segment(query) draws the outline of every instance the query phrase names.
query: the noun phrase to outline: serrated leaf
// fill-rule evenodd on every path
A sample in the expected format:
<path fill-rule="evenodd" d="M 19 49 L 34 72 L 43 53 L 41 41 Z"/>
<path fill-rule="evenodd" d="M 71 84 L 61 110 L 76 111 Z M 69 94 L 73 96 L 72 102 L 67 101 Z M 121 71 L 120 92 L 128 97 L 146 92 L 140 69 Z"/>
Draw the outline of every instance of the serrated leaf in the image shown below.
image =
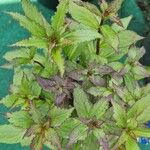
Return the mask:
<path fill-rule="evenodd" d="M 118 138 L 116 143 L 115 144 L 112 149 L 117 149 L 118 148 L 125 143 L 128 137 L 126 132 L 123 131 L 119 138 Z"/>
<path fill-rule="evenodd" d="M 114 14 L 117 13 L 119 9 L 120 9 L 122 4 L 124 0 L 114 0 L 109 4 L 108 9 L 109 10 L 110 8 L 111 12 L 112 13 Z"/>
<path fill-rule="evenodd" d="M 15 20 L 19 21 L 20 25 L 22 26 L 30 32 L 35 36 L 40 37 L 45 37 L 46 35 L 45 29 L 33 21 L 22 15 L 18 13 L 9 12 L 7 13 L 15 19 Z"/>
<path fill-rule="evenodd" d="M 48 42 L 49 41 L 45 38 L 31 37 L 28 39 L 26 39 L 18 42 L 14 44 L 13 45 L 13 46 L 24 47 L 35 47 L 40 49 L 41 48 L 47 49 L 49 45 Z"/>
<path fill-rule="evenodd" d="M 21 0 L 22 7 L 26 16 L 29 18 L 42 26 L 43 24 L 42 18 L 43 18 L 42 14 L 38 11 L 36 7 L 29 1 L 31 0 Z"/>
<path fill-rule="evenodd" d="M 145 78 L 150 76 L 150 75 L 144 67 L 145 66 L 140 65 L 136 65 L 138 66 L 135 66 L 132 68 L 132 72 L 135 79 L 138 80 Z"/>
<path fill-rule="evenodd" d="M 107 4 L 106 0 L 101 0 L 100 3 L 101 1 L 100 6 L 101 9 L 103 13 L 104 12 L 106 11 L 108 7 L 108 2 Z"/>
<path fill-rule="evenodd" d="M 146 128 L 138 128 L 134 130 L 133 129 L 133 133 L 138 137 L 148 137 L 149 139 L 150 135 L 150 129 Z"/>
<path fill-rule="evenodd" d="M 61 146 L 61 142 L 57 132 L 52 128 L 48 129 L 48 131 L 46 133 L 46 141 L 52 145 L 51 148 L 52 149 L 56 149 L 54 148 L 58 149 L 62 149 Z"/>
<path fill-rule="evenodd" d="M 108 108 L 108 102 L 105 100 L 100 100 L 96 103 L 95 103 L 91 109 L 90 114 L 91 117 L 93 118 L 93 117 L 97 119 L 97 120 L 101 119 L 106 112 L 106 111 Z"/>
<path fill-rule="evenodd" d="M 150 99 L 149 101 L 150 96 L 149 92 L 146 96 L 138 100 L 131 108 L 128 112 L 127 115 L 128 118 L 136 118 L 137 121 L 141 121 L 139 120 L 142 119 L 140 116 L 144 114 L 142 113 L 145 113 L 145 110 L 149 109 Z M 139 119 L 137 118 L 139 117 Z"/>
<path fill-rule="evenodd" d="M 69 0 L 61 0 L 57 8 L 57 10 L 53 18 L 52 19 L 52 26 L 54 30 L 58 31 L 63 25 L 64 24 L 67 11 L 69 3 Z"/>
<path fill-rule="evenodd" d="M 17 94 L 11 94 L 13 95 L 8 95 L 1 100 L 0 99 L 0 104 L 2 104 L 6 106 L 7 107 L 12 107 L 19 98 L 19 95 Z"/>
<path fill-rule="evenodd" d="M 0 143 L 13 144 L 18 143 L 22 140 L 25 130 L 20 128 L 14 127 L 16 126 L 8 125 L 1 125 L 0 128 Z"/>
<path fill-rule="evenodd" d="M 113 116 L 116 121 L 117 125 L 120 127 L 125 127 L 126 125 L 126 121 L 127 117 L 126 119 L 126 113 L 124 109 L 118 104 L 115 102 L 113 102 L 113 106 L 114 112 Z"/>
<path fill-rule="evenodd" d="M 21 146 L 25 147 L 23 146 L 29 146 L 30 145 L 33 138 L 33 136 L 29 136 L 31 137 L 24 137 L 20 142 Z"/>
<path fill-rule="evenodd" d="M 98 21 L 100 21 L 101 12 L 100 11 L 96 5 L 95 7 L 95 5 L 88 2 L 82 2 L 82 5 L 90 11 L 92 12 L 90 13 L 94 13 L 99 19 Z"/>
<path fill-rule="evenodd" d="M 30 53 L 30 49 L 26 48 L 22 48 L 20 49 L 19 49 L 7 52 L 7 53 L 2 57 L 8 61 L 11 61 L 16 58 L 30 58 L 29 51 Z"/>
<path fill-rule="evenodd" d="M 80 124 L 75 128 L 74 129 L 71 133 L 69 137 L 69 141 L 67 145 L 69 147 L 75 143 L 80 140 L 84 140 L 87 136 L 87 132 L 88 128 L 87 126 L 83 124 Z"/>
<path fill-rule="evenodd" d="M 99 96 L 103 96 L 101 95 L 106 96 L 112 94 L 110 93 L 112 92 L 108 91 L 108 89 L 104 87 L 100 87 L 99 86 L 95 87 L 92 87 L 87 90 L 88 93 L 96 97 Z"/>
<path fill-rule="evenodd" d="M 69 138 L 69 135 L 75 127 L 77 127 L 81 122 L 79 120 L 72 118 L 67 119 L 63 124 L 62 122 L 61 126 L 59 126 L 58 130 L 57 128 L 59 135 L 60 133 L 61 137 L 65 138 Z"/>
<path fill-rule="evenodd" d="M 117 51 L 118 51 L 119 41 L 118 37 L 116 33 L 111 27 L 107 25 L 103 25 L 102 27 L 101 25 L 101 31 L 104 37 L 104 39 L 108 44 L 109 45 Z"/>
<path fill-rule="evenodd" d="M 136 84 L 135 80 L 133 76 L 129 74 L 125 74 L 124 77 L 125 84 L 130 92 L 134 91 Z"/>
<path fill-rule="evenodd" d="M 37 135 L 33 138 L 31 143 L 30 146 L 32 150 L 42 150 L 43 146 L 43 139 L 42 135 L 38 134 L 40 135 Z"/>
<path fill-rule="evenodd" d="M 35 123 L 40 124 L 42 123 L 45 116 L 42 115 L 40 111 L 36 108 L 35 107 L 32 103 L 32 101 L 28 102 L 30 103 L 30 109 L 29 114 L 30 114 L 32 118 Z"/>
<path fill-rule="evenodd" d="M 118 33 L 119 41 L 119 48 L 125 48 L 126 46 L 126 48 L 132 45 L 133 44 L 134 44 L 138 41 L 143 39 L 144 38 L 138 35 L 138 34 L 134 32 L 129 30 L 124 30 L 126 31 L 122 31 Z"/>
<path fill-rule="evenodd" d="M 32 83 L 31 90 L 31 94 L 36 97 L 39 97 L 40 94 L 42 89 L 36 81 L 35 81 L 33 82 Z"/>
<path fill-rule="evenodd" d="M 128 52 L 128 56 L 129 58 L 128 59 L 132 62 L 141 60 L 139 59 L 142 58 L 146 51 L 144 47 L 139 48 L 135 47 L 131 47 Z"/>
<path fill-rule="evenodd" d="M 89 117 L 91 108 L 92 106 L 89 101 L 87 96 L 84 91 L 80 88 L 79 87 L 75 89 L 73 94 L 74 98 L 74 105 L 76 110 L 79 117 L 83 117 L 84 118 Z"/>
<path fill-rule="evenodd" d="M 82 150 L 90 150 L 94 149 L 95 150 L 99 150 L 99 146 L 100 147 L 98 143 L 97 144 L 97 140 L 94 134 L 93 133 L 89 133 L 85 140 L 84 141 L 82 145 Z M 99 138 L 98 139 L 99 141 Z"/>
<path fill-rule="evenodd" d="M 130 22 L 133 16 L 129 16 L 121 19 L 120 20 L 122 23 L 123 27 L 118 25 L 117 23 L 114 23 L 112 24 L 112 28 L 115 32 L 119 32 L 123 30 L 126 30 L 129 25 Z"/>
<path fill-rule="evenodd" d="M 53 58 L 59 69 L 61 77 L 63 77 L 63 76 L 65 69 L 64 62 L 65 64 L 64 59 L 62 54 L 62 50 L 60 49 L 58 49 L 54 51 L 53 52 L 52 56 L 53 54 Z"/>
<path fill-rule="evenodd" d="M 140 124 L 148 122 L 150 119 L 150 114 L 149 116 L 150 112 L 150 109 L 149 108 L 145 108 L 142 114 L 140 114 L 137 118 L 138 123 Z"/>
<path fill-rule="evenodd" d="M 118 72 L 125 66 L 120 62 L 114 62 L 107 64 L 112 68 L 117 72 Z"/>
<path fill-rule="evenodd" d="M 65 37 L 73 43 L 71 44 L 76 44 L 90 41 L 100 38 L 102 38 L 102 35 L 95 30 L 85 29 L 81 29 L 73 31 L 72 32 L 67 34 Z"/>
<path fill-rule="evenodd" d="M 98 140 L 99 140 L 105 136 L 105 134 L 103 130 L 98 128 L 95 128 L 93 131 L 93 133 Z"/>
<path fill-rule="evenodd" d="M 125 144 L 126 150 L 140 150 L 138 145 L 136 141 L 129 136 L 128 137 L 128 138 Z"/>
<path fill-rule="evenodd" d="M 80 22 L 80 23 L 92 28 L 97 29 L 99 28 L 99 23 L 96 18 L 94 14 L 86 8 L 78 5 L 73 2 L 70 2 L 69 9 L 69 11 L 71 15 L 73 18 L 74 19 L 78 22 Z"/>
<path fill-rule="evenodd" d="M 54 127 L 60 126 L 64 121 L 70 117 L 72 112 L 74 109 L 74 108 L 67 109 L 63 109 L 62 107 L 62 109 L 58 107 L 54 107 L 50 110 L 49 115 L 51 119 L 51 125 Z"/>
<path fill-rule="evenodd" d="M 138 124 L 137 120 L 135 118 L 131 118 L 127 120 L 127 128 L 131 130 L 137 128 Z"/>
<path fill-rule="evenodd" d="M 20 86 L 21 84 L 21 83 L 23 76 L 23 71 L 19 69 L 21 68 L 19 67 L 14 69 L 13 83 L 14 86 Z"/>
<path fill-rule="evenodd" d="M 27 128 L 31 127 L 31 126 L 33 122 L 33 120 L 32 120 L 30 115 L 25 111 L 19 111 L 15 112 L 9 115 L 9 122 L 15 126 L 23 128 Z"/>

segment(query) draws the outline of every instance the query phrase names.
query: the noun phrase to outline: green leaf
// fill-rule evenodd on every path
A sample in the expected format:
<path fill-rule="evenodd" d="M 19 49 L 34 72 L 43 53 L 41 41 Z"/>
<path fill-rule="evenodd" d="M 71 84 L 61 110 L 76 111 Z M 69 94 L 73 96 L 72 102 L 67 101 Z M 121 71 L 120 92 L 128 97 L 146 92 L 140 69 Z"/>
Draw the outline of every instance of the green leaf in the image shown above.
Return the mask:
<path fill-rule="evenodd" d="M 148 137 L 149 139 L 150 135 L 150 129 L 146 128 L 140 128 L 136 129 L 133 131 L 136 136 L 139 137 Z"/>
<path fill-rule="evenodd" d="M 65 37 L 69 40 L 74 44 L 76 44 L 90 41 L 100 38 L 102 38 L 102 35 L 95 30 L 85 29 L 77 29 L 79 30 L 72 31 L 72 32 L 67 34 Z"/>
<path fill-rule="evenodd" d="M 7 52 L 7 53 L 2 57 L 8 61 L 11 61 L 16 58 L 30 58 L 29 54 L 30 50 L 31 49 L 26 48 L 22 48 L 20 49 L 19 49 Z"/>
<path fill-rule="evenodd" d="M 42 111 L 40 111 L 36 108 L 35 107 L 30 100 L 29 104 L 30 102 L 30 111 L 29 112 L 32 118 L 35 123 L 40 124 L 42 123 L 45 116 L 42 116 L 44 115 L 40 112 Z"/>
<path fill-rule="evenodd" d="M 135 66 L 132 68 L 132 72 L 134 76 L 135 79 L 138 80 L 145 78 L 150 76 L 150 75 L 144 67 L 145 66 L 140 65 L 136 65 L 138 66 Z"/>
<path fill-rule="evenodd" d="M 138 41 L 144 38 L 138 35 L 136 35 L 138 34 L 134 32 L 129 30 L 124 30 L 126 31 L 122 31 L 118 33 L 119 40 L 120 44 L 119 42 L 119 48 L 125 48 L 126 46 L 126 48 L 132 45 L 133 44 L 134 44 Z"/>
<path fill-rule="evenodd" d="M 125 66 L 120 62 L 115 61 L 117 62 L 112 62 L 108 64 L 111 68 L 117 72 L 118 72 Z"/>
<path fill-rule="evenodd" d="M 108 108 L 108 102 L 105 100 L 101 100 L 103 99 L 100 100 L 96 103 L 95 103 L 91 109 L 90 116 L 93 118 L 94 117 L 98 120 L 102 118 L 106 112 L 106 111 Z"/>
<path fill-rule="evenodd" d="M 73 18 L 74 19 L 78 22 L 92 28 L 97 29 L 99 28 L 99 23 L 96 18 L 94 14 L 86 8 L 78 5 L 73 2 L 70 2 L 69 9 L 69 11 L 71 15 Z"/>
<path fill-rule="evenodd" d="M 146 112 L 148 108 L 149 109 L 150 102 L 149 97 L 150 99 L 150 95 L 148 92 L 147 95 L 144 97 L 138 100 L 130 109 L 127 114 L 127 117 L 130 118 L 137 118 L 135 119 L 139 122 L 143 120 L 143 118 L 141 118 L 141 115 L 145 115 L 142 113 L 148 113 Z"/>
<path fill-rule="evenodd" d="M 79 87 L 75 89 L 73 94 L 74 98 L 74 105 L 76 110 L 79 117 L 84 117 L 82 118 L 86 117 L 85 118 L 89 117 L 91 108 L 92 106 L 89 101 L 87 96 L 84 91 L 80 88 Z"/>
<path fill-rule="evenodd" d="M 99 140 L 105 136 L 105 134 L 103 130 L 98 128 L 95 128 L 93 131 L 93 133 L 98 140 Z"/>
<path fill-rule="evenodd" d="M 22 139 L 25 132 L 25 130 L 20 128 L 15 127 L 11 125 L 1 125 L 0 128 L 0 143 L 11 144 L 19 143 Z"/>
<path fill-rule="evenodd" d="M 104 39 L 108 44 L 109 45 L 117 51 L 118 51 L 119 41 L 118 37 L 116 33 L 111 27 L 107 25 L 103 25 L 102 27 L 101 25 L 101 31 L 104 37 Z"/>
<path fill-rule="evenodd" d="M 39 97 L 40 94 L 42 89 L 39 84 L 35 81 L 34 80 L 31 84 L 31 90 L 30 88 L 31 96 L 38 97 Z"/>
<path fill-rule="evenodd" d="M 14 69 L 13 83 L 14 86 L 20 86 L 22 81 L 23 75 L 23 71 L 19 69 L 21 68 L 19 67 Z"/>
<path fill-rule="evenodd" d="M 150 112 L 150 109 L 149 108 L 145 108 L 142 114 L 140 114 L 137 118 L 138 123 L 140 124 L 148 122 L 150 119 L 150 114 L 149 116 Z"/>
<path fill-rule="evenodd" d="M 58 31 L 63 25 L 65 21 L 66 14 L 68 10 L 69 0 L 61 0 L 57 8 L 57 10 L 53 18 L 52 19 L 52 26 L 54 30 Z"/>
<path fill-rule="evenodd" d="M 40 49 L 41 48 L 47 49 L 48 47 L 48 39 L 45 38 L 31 37 L 28 39 L 26 39 L 18 42 L 14 44 L 13 45 L 13 46 L 24 47 L 35 47 Z"/>
<path fill-rule="evenodd" d="M 58 107 L 53 107 L 50 111 L 49 115 L 51 119 L 51 124 L 53 127 L 60 126 L 64 121 L 70 117 L 72 112 L 74 109 L 74 108 L 67 109 L 63 109 L 62 107 L 62 109 Z"/>
<path fill-rule="evenodd" d="M 97 6 L 88 2 L 82 2 L 83 7 L 87 8 L 90 12 L 91 10 L 91 13 L 95 14 L 97 18 L 98 17 L 100 19 L 101 13 Z M 99 20 L 99 21 L 100 21 L 101 20 Z"/>
<path fill-rule="evenodd" d="M 100 147 L 98 143 L 97 144 L 97 140 L 96 137 L 92 134 L 94 133 L 89 133 L 85 140 L 84 141 L 82 145 L 82 150 L 93 150 L 91 149 L 95 150 L 99 150 L 99 146 Z M 99 138 L 98 139 L 99 141 Z"/>
<path fill-rule="evenodd" d="M 41 150 L 43 147 L 43 139 L 42 134 L 38 134 L 37 136 L 36 134 L 34 138 L 33 138 L 31 143 L 30 146 L 32 150 Z"/>
<path fill-rule="evenodd" d="M 100 10 L 101 9 L 103 13 L 107 10 L 108 6 L 108 4 L 105 0 L 101 0 L 100 6 Z"/>
<path fill-rule="evenodd" d="M 78 126 L 74 128 L 69 137 L 69 141 L 67 146 L 69 147 L 73 144 L 80 140 L 84 140 L 87 136 L 87 132 L 88 128 L 87 126 L 83 124 L 79 124 Z"/>
<path fill-rule="evenodd" d="M 108 10 L 110 7 L 111 12 L 114 14 L 116 14 L 119 10 L 120 9 L 122 4 L 124 0 L 113 0 L 109 5 L 109 6 Z"/>
<path fill-rule="evenodd" d="M 40 37 L 45 37 L 46 36 L 46 32 L 45 29 L 33 21 L 22 15 L 18 13 L 8 12 L 8 14 L 12 16 L 15 20 L 19 21 L 20 25 L 22 26 L 30 32 L 35 36 Z"/>
<path fill-rule="evenodd" d="M 65 64 L 64 59 L 62 55 L 62 50 L 60 49 L 56 49 L 58 50 L 53 51 L 53 58 L 59 69 L 61 77 L 63 77 L 63 76 L 65 69 L 64 62 Z"/>
<path fill-rule="evenodd" d="M 115 23 L 112 24 L 112 28 L 115 32 L 119 32 L 123 30 L 126 30 L 129 25 L 130 22 L 133 16 L 129 16 L 127 17 L 126 17 L 122 19 L 120 19 L 121 23 L 122 23 L 123 27 L 118 25 L 119 24 Z"/>
<path fill-rule="evenodd" d="M 8 95 L 1 100 L 0 103 L 1 104 L 5 105 L 7 107 L 12 107 L 19 98 L 20 96 L 17 94 L 11 94 L 13 95 Z"/>
<path fill-rule="evenodd" d="M 129 50 L 128 55 L 129 59 L 128 57 L 129 61 L 133 62 L 141 60 L 139 59 L 142 58 L 145 53 L 145 48 L 143 47 L 139 48 L 135 47 L 131 47 Z"/>
<path fill-rule="evenodd" d="M 117 142 L 115 144 L 112 149 L 116 149 L 125 143 L 128 137 L 126 132 L 124 131 L 123 131 L 120 136 L 117 140 Z"/>
<path fill-rule="evenodd" d="M 30 145 L 33 138 L 33 136 L 29 136 L 31 137 L 24 137 L 20 142 L 21 146 L 25 147 L 23 146 L 29 146 Z"/>
<path fill-rule="evenodd" d="M 110 90 L 109 92 L 107 88 L 103 87 L 95 86 L 97 87 L 92 87 L 87 90 L 88 93 L 96 97 L 99 96 L 104 96 L 105 97 L 111 94 Z"/>
<path fill-rule="evenodd" d="M 115 102 L 113 102 L 113 106 L 114 112 L 113 116 L 116 121 L 117 125 L 120 127 L 125 127 L 126 125 L 126 113 L 124 109 L 118 104 Z"/>
<path fill-rule="evenodd" d="M 128 137 L 128 138 L 125 144 L 126 150 L 140 150 L 136 141 L 129 136 Z"/>
<path fill-rule="evenodd" d="M 61 146 L 60 138 L 59 138 L 58 134 L 53 128 L 49 128 L 48 131 L 47 130 L 45 137 L 46 135 L 46 141 L 51 144 L 51 149 L 55 149 L 53 150 L 57 149 L 55 150 L 60 149 L 58 150 L 62 149 Z"/>
<path fill-rule="evenodd" d="M 33 125 L 33 119 L 32 121 L 30 114 L 29 116 L 28 112 L 24 111 L 19 111 L 15 112 L 9 115 L 9 122 L 13 124 L 15 126 L 17 126 L 23 128 L 27 128 L 31 127 L 32 123 Z"/>
<path fill-rule="evenodd" d="M 69 135 L 75 127 L 77 127 L 81 122 L 79 120 L 72 118 L 70 118 L 68 119 L 58 127 L 58 130 L 57 128 L 59 135 L 60 133 L 61 137 L 65 138 L 69 138 Z"/>
<path fill-rule="evenodd" d="M 33 21 L 34 21 L 42 26 L 43 26 L 43 16 L 42 15 L 37 9 L 30 1 L 31 0 L 21 0 L 22 5 L 25 15 Z"/>
<path fill-rule="evenodd" d="M 136 86 L 136 83 L 134 77 L 131 77 L 133 76 L 129 74 L 125 74 L 124 77 L 125 84 L 130 92 L 133 92 Z"/>
<path fill-rule="evenodd" d="M 127 128 L 131 130 L 137 128 L 138 124 L 137 120 L 135 118 L 131 118 L 127 120 Z"/>

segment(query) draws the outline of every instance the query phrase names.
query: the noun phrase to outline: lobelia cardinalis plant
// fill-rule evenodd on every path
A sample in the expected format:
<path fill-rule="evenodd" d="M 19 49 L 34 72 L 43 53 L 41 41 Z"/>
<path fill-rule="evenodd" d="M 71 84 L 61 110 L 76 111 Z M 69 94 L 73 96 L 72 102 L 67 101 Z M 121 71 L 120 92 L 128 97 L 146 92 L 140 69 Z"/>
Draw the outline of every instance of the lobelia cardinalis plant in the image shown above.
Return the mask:
<path fill-rule="evenodd" d="M 61 0 L 53 17 L 49 23 L 29 0 L 22 0 L 22 6 L 24 11 L 24 15 L 12 12 L 7 12 L 22 26 L 30 32 L 31 36 L 27 39 L 20 41 L 13 45 L 15 50 L 7 52 L 4 57 L 8 62 L 7 67 L 14 67 L 14 72 L 13 83 L 10 87 L 10 93 L 0 101 L 0 103 L 11 109 L 6 114 L 9 123 L 0 126 L 0 143 L 9 143 L 7 144 L 19 143 L 23 146 L 30 146 L 32 150 L 42 150 L 44 146 L 52 150 L 138 150 L 137 138 L 141 136 L 150 137 L 150 129 L 146 128 L 146 124 L 150 119 L 150 85 L 142 85 L 139 81 L 144 78 L 149 76 L 149 72 L 138 62 L 145 52 L 144 48 L 139 48 L 135 46 L 136 42 L 144 38 L 127 29 L 132 17 L 131 16 L 121 19 L 118 16 L 117 12 L 120 8 L 123 0 L 118 0 L 108 3 L 104 0 L 99 0 L 97 6 L 90 3 L 77 0 Z"/>

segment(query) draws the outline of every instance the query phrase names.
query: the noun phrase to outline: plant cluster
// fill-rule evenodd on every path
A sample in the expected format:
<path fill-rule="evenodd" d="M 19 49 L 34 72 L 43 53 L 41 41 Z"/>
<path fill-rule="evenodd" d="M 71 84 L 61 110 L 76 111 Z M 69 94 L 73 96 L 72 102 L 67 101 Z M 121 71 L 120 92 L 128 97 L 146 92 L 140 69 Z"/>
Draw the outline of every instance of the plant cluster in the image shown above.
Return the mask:
<path fill-rule="evenodd" d="M 133 16 L 120 19 L 117 13 L 121 6 L 123 0 L 118 0 L 108 3 L 104 0 L 100 0 L 97 6 L 87 2 L 83 2 L 79 0 L 61 0 L 53 17 L 50 22 L 46 20 L 33 4 L 28 0 L 22 0 L 22 6 L 24 11 L 24 15 L 12 12 L 7 12 L 26 29 L 31 33 L 30 37 L 11 45 L 16 49 L 8 52 L 3 56 L 9 63 L 4 67 L 14 67 L 14 73 L 13 82 L 10 88 L 10 93 L 0 101 L 6 107 L 10 108 L 6 115 L 9 123 L 0 126 L 0 143 L 19 143 L 23 146 L 30 145 L 32 150 L 42 150 L 44 145 L 53 150 L 139 150 L 137 142 L 137 138 L 141 136 L 150 137 L 150 129 L 146 128 L 146 124 L 150 119 L 150 85 L 143 86 L 140 81 L 144 78 L 149 76 L 149 72 L 139 63 L 139 59 L 144 55 L 145 51 L 143 47 L 141 48 L 136 47 L 136 42 L 144 38 L 127 29 L 127 28 Z"/>

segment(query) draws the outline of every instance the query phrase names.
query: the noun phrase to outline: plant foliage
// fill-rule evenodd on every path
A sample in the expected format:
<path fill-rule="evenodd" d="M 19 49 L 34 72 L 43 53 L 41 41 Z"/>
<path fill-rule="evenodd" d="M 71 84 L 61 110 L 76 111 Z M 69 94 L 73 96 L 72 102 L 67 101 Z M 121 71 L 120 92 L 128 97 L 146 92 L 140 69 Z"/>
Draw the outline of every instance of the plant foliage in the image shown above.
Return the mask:
<path fill-rule="evenodd" d="M 0 143 L 19 143 L 23 146 L 30 145 L 32 150 L 42 150 L 44 145 L 53 150 L 126 150 L 138 150 L 137 138 L 141 136 L 150 137 L 150 130 L 146 127 L 146 123 L 150 118 L 150 85 L 141 85 L 139 81 L 150 75 L 138 60 L 144 55 L 145 51 L 143 47 L 141 48 L 136 47 L 136 42 L 144 38 L 132 31 L 128 30 L 128 26 L 133 16 L 120 19 L 117 13 L 121 6 L 123 0 L 118 0 L 108 3 L 104 0 L 100 0 L 98 6 L 78 0 L 61 0 L 56 12 L 49 23 L 44 17 L 29 0 L 21 0 L 24 14 L 10 12 L 6 13 L 11 16 L 16 20 L 27 30 L 31 33 L 31 36 L 12 45 L 15 50 L 7 52 L 4 57 L 8 62 L 7 67 L 14 67 L 14 75 L 13 82 L 10 88 L 10 93 L 0 101 L 0 103 L 10 108 L 6 115 L 9 123 L 0 126 Z"/>

